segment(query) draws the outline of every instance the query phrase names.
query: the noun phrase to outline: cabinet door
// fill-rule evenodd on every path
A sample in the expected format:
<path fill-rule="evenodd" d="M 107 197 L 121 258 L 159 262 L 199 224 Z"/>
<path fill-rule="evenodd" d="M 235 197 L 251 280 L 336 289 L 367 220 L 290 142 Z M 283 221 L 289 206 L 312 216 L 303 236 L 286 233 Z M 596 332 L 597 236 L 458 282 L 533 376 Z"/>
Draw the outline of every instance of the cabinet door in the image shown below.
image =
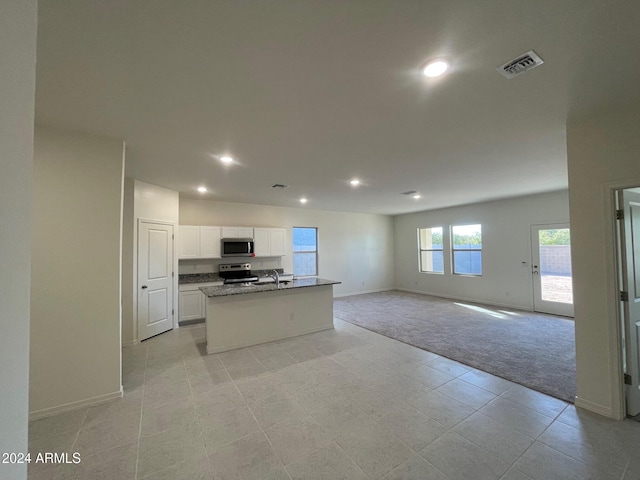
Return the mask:
<path fill-rule="evenodd" d="M 179 293 L 179 321 L 194 320 L 204 318 L 203 303 L 202 298 L 203 300 L 204 294 L 199 290 L 190 290 L 188 291 L 183 291 Z"/>
<path fill-rule="evenodd" d="M 222 232 L 221 234 L 222 238 L 239 238 L 238 231 L 238 227 L 222 227 Z"/>
<path fill-rule="evenodd" d="M 253 227 L 222 227 L 222 238 L 253 238 L 254 234 L 254 230 Z"/>
<path fill-rule="evenodd" d="M 270 256 L 285 256 L 286 234 L 286 229 L 278 228 L 269 228 L 270 244 Z"/>
<path fill-rule="evenodd" d="M 265 257 L 271 255 L 270 238 L 270 228 L 254 228 L 254 250 L 256 257 Z"/>
<path fill-rule="evenodd" d="M 238 227 L 238 234 L 239 238 L 254 238 L 254 228 L 252 227 Z"/>
<path fill-rule="evenodd" d="M 179 248 L 179 258 L 183 259 L 186 258 L 198 258 L 200 254 L 200 239 L 199 235 L 200 229 L 198 226 L 184 225 L 180 225 L 178 230 L 179 236 L 178 240 Z"/>
<path fill-rule="evenodd" d="M 220 227 L 204 226 L 200 226 L 200 258 L 221 258 L 221 231 Z"/>

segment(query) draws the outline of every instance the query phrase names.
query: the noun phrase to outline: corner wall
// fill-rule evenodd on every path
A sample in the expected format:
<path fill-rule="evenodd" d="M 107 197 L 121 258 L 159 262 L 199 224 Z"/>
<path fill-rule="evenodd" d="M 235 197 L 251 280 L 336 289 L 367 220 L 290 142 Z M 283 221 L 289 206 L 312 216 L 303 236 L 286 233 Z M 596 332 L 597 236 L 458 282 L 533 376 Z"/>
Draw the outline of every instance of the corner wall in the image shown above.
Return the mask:
<path fill-rule="evenodd" d="M 576 405 L 616 418 L 621 418 L 623 407 L 619 338 L 615 254 L 612 189 L 639 186 L 640 182 L 640 114 L 637 110 L 601 112 L 582 119 L 570 120 L 567 125 L 568 160 L 570 209 L 572 224 L 572 260 L 576 329 L 577 385 Z"/>
<path fill-rule="evenodd" d="M 29 367 L 29 305 L 31 249 L 31 211 L 36 52 L 37 4 L 36 0 L 9 0 L 2 3 L 0 19 L 0 64 L 2 68 L 0 79 L 0 161 L 2 173 L 0 179 L 0 296 L 0 452 L 27 452 L 28 429 Z M 28 465 L 0 463 L 0 478 L 8 480 L 26 480 Z"/>
<path fill-rule="evenodd" d="M 564 223 L 569 221 L 568 191 L 549 193 L 402 215 L 395 216 L 395 287 L 400 289 L 434 295 L 528 310 L 533 310 L 533 287 L 531 269 L 531 245 L 530 226 L 538 224 Z M 482 224 L 482 241 L 483 274 L 479 277 L 452 275 L 449 256 L 445 251 L 445 274 L 420 273 L 417 240 L 417 228 L 444 226 L 445 236 L 450 225 L 478 224 Z"/>
<path fill-rule="evenodd" d="M 284 227 L 288 229 L 287 254 L 281 261 L 281 267 L 290 272 L 293 268 L 291 230 L 292 226 L 305 227 L 318 227 L 318 273 L 320 277 L 339 281 L 343 284 L 333 286 L 335 296 L 393 289 L 393 220 L 390 216 L 322 211 L 303 208 L 290 208 L 180 198 L 180 224 L 187 225 L 276 227 Z"/>
<path fill-rule="evenodd" d="M 33 233 L 31 299 L 31 341 L 30 410 L 32 419 L 119 397 L 121 393 L 121 363 L 120 340 L 121 306 L 120 288 L 121 276 L 121 232 L 122 186 L 124 169 L 123 142 L 119 140 L 39 126 L 35 133 L 34 156 Z"/>

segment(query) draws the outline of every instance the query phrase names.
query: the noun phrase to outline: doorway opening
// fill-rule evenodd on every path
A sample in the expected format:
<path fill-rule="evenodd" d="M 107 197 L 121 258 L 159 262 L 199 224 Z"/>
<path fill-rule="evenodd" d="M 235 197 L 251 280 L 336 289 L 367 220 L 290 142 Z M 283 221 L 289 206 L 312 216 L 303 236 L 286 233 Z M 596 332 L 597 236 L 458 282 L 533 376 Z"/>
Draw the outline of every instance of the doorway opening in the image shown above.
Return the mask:
<path fill-rule="evenodd" d="M 627 416 L 637 418 L 640 414 L 640 187 L 620 190 L 616 191 L 616 238 L 617 280 L 620 294 L 618 311 L 619 315 L 622 353 L 621 357 L 625 391 L 625 404 Z"/>

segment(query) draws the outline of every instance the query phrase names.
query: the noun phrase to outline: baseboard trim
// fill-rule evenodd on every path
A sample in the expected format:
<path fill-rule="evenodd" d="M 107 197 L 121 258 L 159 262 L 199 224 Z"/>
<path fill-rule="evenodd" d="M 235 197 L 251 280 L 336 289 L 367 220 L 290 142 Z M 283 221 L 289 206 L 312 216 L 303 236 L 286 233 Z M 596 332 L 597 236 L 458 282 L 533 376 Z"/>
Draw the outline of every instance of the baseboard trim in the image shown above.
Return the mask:
<path fill-rule="evenodd" d="M 122 343 L 122 347 L 127 347 L 134 346 L 138 344 L 138 340 L 133 340 L 125 342 Z"/>
<path fill-rule="evenodd" d="M 72 411 L 82 408 L 90 407 L 111 401 L 123 397 L 123 388 L 121 386 L 119 391 L 114 392 L 90 398 L 56 406 L 33 411 L 29 413 L 29 419 L 30 421 L 52 416 L 55 415 Z"/>
<path fill-rule="evenodd" d="M 597 414 L 605 416 L 605 417 L 614 418 L 612 408 L 609 406 L 602 405 L 576 396 L 574 404 L 577 407 L 585 409 Z"/>
<path fill-rule="evenodd" d="M 338 298 L 350 296 L 362 295 L 367 294 L 384 292 L 388 291 L 397 290 L 394 288 L 382 288 L 384 289 L 380 289 L 361 291 L 353 293 L 347 293 L 334 295 L 334 298 Z"/>
<path fill-rule="evenodd" d="M 299 332 L 287 337 L 277 336 L 263 340 L 258 343 L 249 342 L 233 345 L 216 348 L 210 350 L 207 346 L 207 354 L 212 354 L 224 352 L 237 349 L 258 345 L 275 341 L 287 339 L 318 332 L 323 331 L 334 329 L 333 322 L 332 324 Z"/>
<path fill-rule="evenodd" d="M 205 323 L 205 319 L 203 318 L 199 319 L 187 320 L 179 322 L 178 325 L 179 327 L 184 326 L 186 326 L 196 324 L 203 324 Z"/>
<path fill-rule="evenodd" d="M 424 291 L 401 288 L 396 288 L 393 290 L 426 295 L 454 300 L 463 301 L 471 303 L 487 305 L 497 307 L 515 309 L 530 312 L 535 312 L 531 307 L 519 305 L 493 302 L 482 299 L 475 299 L 464 297 L 447 295 L 439 293 L 435 293 Z"/>

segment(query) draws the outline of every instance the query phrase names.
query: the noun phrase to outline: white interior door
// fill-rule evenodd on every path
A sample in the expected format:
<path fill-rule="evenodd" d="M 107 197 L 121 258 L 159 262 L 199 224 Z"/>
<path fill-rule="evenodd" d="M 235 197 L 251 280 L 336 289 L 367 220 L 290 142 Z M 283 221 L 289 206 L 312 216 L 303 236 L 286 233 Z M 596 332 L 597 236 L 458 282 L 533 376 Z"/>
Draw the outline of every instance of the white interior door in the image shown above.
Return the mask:
<path fill-rule="evenodd" d="M 574 317 L 573 304 L 570 235 L 569 224 L 551 224 L 549 225 L 531 225 L 532 247 L 532 269 L 534 293 L 534 310 L 538 312 Z"/>
<path fill-rule="evenodd" d="M 625 360 L 626 405 L 627 415 L 634 416 L 640 414 L 640 195 L 638 189 L 619 191 L 619 209 L 623 212 L 619 222 L 620 239 L 621 275 L 623 297 L 622 302 Z"/>
<path fill-rule="evenodd" d="M 138 232 L 138 337 L 141 341 L 173 328 L 173 258 L 174 238 L 172 225 L 144 221 L 140 221 Z"/>

